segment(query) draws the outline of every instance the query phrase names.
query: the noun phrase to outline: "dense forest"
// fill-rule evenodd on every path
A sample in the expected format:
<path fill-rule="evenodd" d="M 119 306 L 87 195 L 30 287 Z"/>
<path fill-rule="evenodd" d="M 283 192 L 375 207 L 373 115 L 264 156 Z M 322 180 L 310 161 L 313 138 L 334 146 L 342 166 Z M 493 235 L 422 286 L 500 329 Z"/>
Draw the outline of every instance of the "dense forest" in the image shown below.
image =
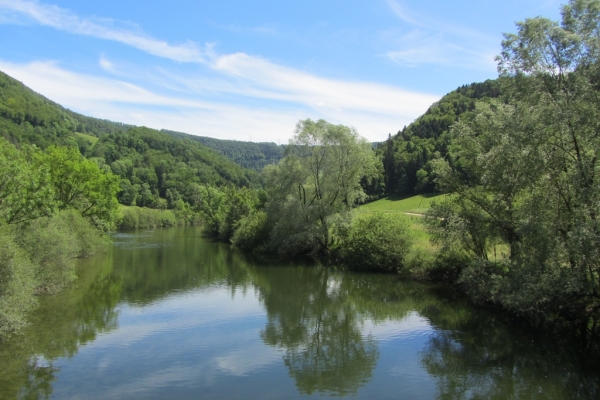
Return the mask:
<path fill-rule="evenodd" d="M 420 117 L 408 126 L 399 131 L 396 135 L 388 137 L 387 141 L 379 144 L 376 151 L 383 162 L 384 170 L 384 184 L 377 194 L 396 195 L 402 196 L 423 193 L 433 192 L 435 188 L 432 162 L 437 159 L 446 159 L 452 142 L 450 130 L 453 124 L 460 120 L 468 120 L 473 114 L 478 103 L 486 103 L 500 96 L 500 80 L 489 80 L 482 83 L 476 83 L 462 86 L 446 95 L 432 106 Z"/>
<path fill-rule="evenodd" d="M 29 144 L 44 149 L 51 145 L 77 147 L 86 158 L 94 159 L 102 168 L 107 168 L 121 178 L 119 200 L 122 204 L 160 208 L 173 207 L 175 202 L 180 199 L 191 204 L 194 185 L 206 184 L 220 186 L 250 187 L 259 184 L 258 173 L 245 169 L 189 137 L 177 138 L 163 132 L 147 128 L 131 126 L 83 116 L 68 110 L 34 92 L 4 73 L 0 73 L 0 136 L 16 145 Z"/>

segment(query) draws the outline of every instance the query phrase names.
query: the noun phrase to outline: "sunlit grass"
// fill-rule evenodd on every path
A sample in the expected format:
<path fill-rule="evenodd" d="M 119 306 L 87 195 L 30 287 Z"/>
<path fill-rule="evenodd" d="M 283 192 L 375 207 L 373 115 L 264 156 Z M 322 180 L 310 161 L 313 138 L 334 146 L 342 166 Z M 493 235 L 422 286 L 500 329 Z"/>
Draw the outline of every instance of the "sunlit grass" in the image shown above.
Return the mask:
<path fill-rule="evenodd" d="M 425 194 L 408 197 L 397 198 L 391 197 L 383 199 L 367 204 L 363 205 L 356 209 L 356 213 L 358 218 L 362 215 L 373 213 L 401 214 L 409 221 L 411 233 L 413 237 L 415 247 L 432 251 L 436 248 L 431 242 L 423 220 L 423 216 L 410 214 L 425 214 L 434 200 L 441 201 L 446 195 L 441 195 Z"/>
<path fill-rule="evenodd" d="M 424 194 L 408 197 L 390 197 L 378 200 L 374 202 L 363 205 L 358 209 L 364 212 L 374 212 L 397 213 L 409 213 L 424 214 L 430 207 L 433 201 L 442 201 L 446 195 L 444 194 L 437 195 L 431 194 Z"/>
<path fill-rule="evenodd" d="M 85 133 L 76 132 L 77 135 L 91 142 L 93 146 L 94 146 L 99 139 L 100 138 L 91 135 L 83 134 Z"/>

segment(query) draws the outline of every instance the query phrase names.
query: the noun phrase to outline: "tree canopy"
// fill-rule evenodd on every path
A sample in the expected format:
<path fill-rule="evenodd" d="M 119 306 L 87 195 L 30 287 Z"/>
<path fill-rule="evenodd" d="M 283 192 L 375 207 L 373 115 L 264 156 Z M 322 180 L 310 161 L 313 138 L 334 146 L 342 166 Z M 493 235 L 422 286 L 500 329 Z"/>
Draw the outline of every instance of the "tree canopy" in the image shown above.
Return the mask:
<path fill-rule="evenodd" d="M 348 211 L 367 197 L 360 183 L 363 178 L 376 174 L 378 161 L 371 149 L 371 145 L 352 128 L 340 125 L 333 125 L 323 120 L 315 121 L 308 119 L 298 122 L 294 135 L 286 149 L 286 157 L 276 166 L 268 166 L 264 173 L 268 192 L 270 196 L 267 211 L 274 225 L 271 235 L 272 245 L 280 252 L 327 252 L 332 244 L 329 232 L 334 216 Z"/>

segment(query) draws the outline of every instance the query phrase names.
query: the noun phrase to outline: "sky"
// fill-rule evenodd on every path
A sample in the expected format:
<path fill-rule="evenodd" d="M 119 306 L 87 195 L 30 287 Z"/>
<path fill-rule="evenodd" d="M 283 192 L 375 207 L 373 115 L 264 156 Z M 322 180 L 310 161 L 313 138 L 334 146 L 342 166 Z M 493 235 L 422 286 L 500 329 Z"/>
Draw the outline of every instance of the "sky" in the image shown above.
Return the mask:
<path fill-rule="evenodd" d="M 299 120 L 311 118 L 354 127 L 369 141 L 382 141 L 412 122 L 445 94 L 462 85 L 498 77 L 494 57 L 501 51 L 502 32 L 516 32 L 515 22 L 538 16 L 559 20 L 561 0 L 469 0 L 454 2 L 439 0 L 305 0 L 299 1 L 209 0 L 107 0 L 99 1 L 63 0 L 0 0 L 0 70 L 50 99 L 80 114 L 156 129 L 167 129 L 222 139 L 288 143 Z"/>

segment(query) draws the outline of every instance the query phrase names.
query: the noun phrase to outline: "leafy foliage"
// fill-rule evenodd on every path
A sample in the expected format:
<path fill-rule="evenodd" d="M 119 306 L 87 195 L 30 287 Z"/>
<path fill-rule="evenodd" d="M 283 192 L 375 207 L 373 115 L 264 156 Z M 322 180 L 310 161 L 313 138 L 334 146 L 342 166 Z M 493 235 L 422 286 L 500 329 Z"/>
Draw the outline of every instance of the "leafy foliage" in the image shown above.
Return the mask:
<path fill-rule="evenodd" d="M 267 213 L 273 226 L 270 248 L 282 254 L 327 253 L 332 245 L 332 240 L 330 236 L 331 218 L 337 214 L 347 212 L 366 197 L 360 183 L 363 178 L 368 178 L 376 173 L 378 161 L 371 149 L 371 145 L 353 129 L 340 125 L 333 125 L 323 120 L 315 121 L 308 119 L 299 122 L 296 127 L 295 134 L 286 150 L 286 157 L 276 166 L 268 167 L 264 172 L 269 198 Z"/>
<path fill-rule="evenodd" d="M 600 53 L 598 30 L 600 23 L 600 2 L 596 0 L 573 0 L 562 9 L 562 23 L 534 17 L 518 24 L 518 34 L 506 34 L 499 62 L 507 105 L 496 101 L 478 105 L 471 120 L 457 123 L 452 130 L 454 140 L 449 161 L 439 160 L 433 165 L 439 184 L 455 194 L 447 203 L 434 206 L 432 224 L 439 241 L 447 246 L 453 241 L 471 254 L 473 263 L 461 274 L 460 281 L 475 300 L 492 302 L 539 322 L 562 321 L 578 326 L 583 335 L 597 335 L 600 316 L 600 223 L 600 182 L 598 178 L 600 139 L 600 105 L 599 101 Z M 508 250 L 499 257 L 489 258 L 491 245 L 503 243 Z"/>
<path fill-rule="evenodd" d="M 398 215 L 378 213 L 360 215 L 353 221 L 341 243 L 341 253 L 343 261 L 352 268 L 377 271 L 399 272 L 404 268 L 404 261 L 411 246 L 412 242 L 409 229 L 409 225 L 405 217 Z"/>
<path fill-rule="evenodd" d="M 194 193 L 194 185 L 250 187 L 258 184 L 258 173 L 243 168 L 202 144 L 193 137 L 185 134 L 174 135 L 147 128 L 139 128 L 128 125 L 83 116 L 66 109 L 36 93 L 5 74 L 0 73 L 0 136 L 17 146 L 34 145 L 39 149 L 45 149 L 51 146 L 77 148 L 82 155 L 94 160 L 102 169 L 108 169 L 120 177 L 118 199 L 122 204 L 159 208 L 174 208 L 177 201 L 182 200 L 190 207 Z M 248 159 L 277 160 L 282 151 L 280 147 L 273 144 L 252 145 Z M 236 148 L 233 141 L 222 145 Z M 56 155 L 64 150 L 53 150 Z"/>
<path fill-rule="evenodd" d="M 104 244 L 104 233 L 96 227 L 106 228 L 111 225 L 117 205 L 115 197 L 117 189 L 117 179 L 109 172 L 103 171 L 93 162 L 82 157 L 77 149 L 65 147 L 59 148 L 51 146 L 44 150 L 23 144 L 21 151 L 0 137 L 0 224 L 0 236 L 4 244 L 0 258 L 0 338 L 22 328 L 25 323 L 25 316 L 35 304 L 33 293 L 55 293 L 74 279 L 74 259 L 92 254 Z"/>

